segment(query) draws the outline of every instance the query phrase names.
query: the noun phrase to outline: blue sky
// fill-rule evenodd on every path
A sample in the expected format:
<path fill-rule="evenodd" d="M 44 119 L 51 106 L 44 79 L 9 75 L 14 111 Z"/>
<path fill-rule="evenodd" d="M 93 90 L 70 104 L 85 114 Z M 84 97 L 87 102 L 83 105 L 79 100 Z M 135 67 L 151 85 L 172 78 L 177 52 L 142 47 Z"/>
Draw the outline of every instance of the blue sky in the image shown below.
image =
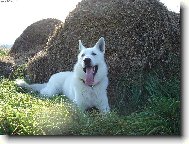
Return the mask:
<path fill-rule="evenodd" d="M 9 0 L 13 2 L 1 2 L 2 0 L 0 2 L 0 45 L 3 44 L 13 44 L 16 38 L 20 36 L 22 33 L 27 27 L 28 26 L 37 21 L 46 18 L 56 18 L 63 21 L 69 13 L 71 11 L 75 8 L 76 4 L 82 0 Z M 179 12 L 180 2 L 180 0 L 161 0 L 170 10 L 174 11 Z"/>

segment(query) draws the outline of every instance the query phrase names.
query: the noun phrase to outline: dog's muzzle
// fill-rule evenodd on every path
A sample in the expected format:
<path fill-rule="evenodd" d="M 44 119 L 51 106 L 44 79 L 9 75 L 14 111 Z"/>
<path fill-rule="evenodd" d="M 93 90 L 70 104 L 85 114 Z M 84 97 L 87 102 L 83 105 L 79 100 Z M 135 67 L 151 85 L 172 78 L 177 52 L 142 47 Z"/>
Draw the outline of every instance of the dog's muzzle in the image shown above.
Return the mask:
<path fill-rule="evenodd" d="M 92 66 L 83 68 L 83 70 L 86 74 L 87 70 L 89 71 L 92 71 L 93 75 L 94 76 L 95 76 L 98 70 L 98 66 L 96 64 L 93 68 Z"/>
<path fill-rule="evenodd" d="M 91 59 L 90 58 L 86 58 L 82 61 L 84 61 L 85 68 L 84 66 L 83 70 L 86 74 L 90 72 L 91 74 L 92 72 L 94 77 L 95 75 L 96 74 L 98 70 L 98 66 L 97 65 L 93 66 L 92 67 Z"/>
<path fill-rule="evenodd" d="M 85 67 L 91 67 L 91 59 L 90 58 L 86 58 L 83 60 L 84 62 Z"/>

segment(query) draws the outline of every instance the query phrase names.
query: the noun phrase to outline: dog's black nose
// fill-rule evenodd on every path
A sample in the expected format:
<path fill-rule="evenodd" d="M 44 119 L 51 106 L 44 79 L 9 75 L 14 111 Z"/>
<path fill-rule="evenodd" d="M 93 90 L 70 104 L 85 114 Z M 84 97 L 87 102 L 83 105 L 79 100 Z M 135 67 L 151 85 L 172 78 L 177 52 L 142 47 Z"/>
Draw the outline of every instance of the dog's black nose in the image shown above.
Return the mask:
<path fill-rule="evenodd" d="M 82 61 L 84 61 L 85 66 L 91 66 L 91 59 L 90 58 L 86 58 Z"/>

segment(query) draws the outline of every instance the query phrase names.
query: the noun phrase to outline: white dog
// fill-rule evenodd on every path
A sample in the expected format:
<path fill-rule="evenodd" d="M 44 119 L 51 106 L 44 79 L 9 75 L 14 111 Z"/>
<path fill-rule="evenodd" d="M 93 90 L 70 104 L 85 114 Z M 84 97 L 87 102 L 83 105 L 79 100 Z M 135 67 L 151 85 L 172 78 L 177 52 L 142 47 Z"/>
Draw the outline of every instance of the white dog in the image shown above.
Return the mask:
<path fill-rule="evenodd" d="M 90 48 L 85 48 L 82 44 L 80 40 L 79 41 L 79 48 L 80 52 L 78 56 L 78 60 L 74 67 L 74 68 L 73 72 L 60 72 L 55 74 L 51 76 L 48 82 L 49 83 L 39 84 L 34 84 L 28 85 L 25 81 L 21 80 L 17 80 L 16 83 L 19 86 L 27 88 L 38 92 L 42 95 L 49 97 L 50 97 L 57 94 L 62 94 L 66 95 L 69 99 L 73 101 L 83 110 L 85 110 L 89 108 L 94 107 L 98 108 L 101 112 L 106 112 L 110 111 L 107 95 L 107 91 L 106 91 L 108 84 L 107 72 L 107 68 L 106 64 L 104 60 L 105 46 L 105 42 L 103 37 L 98 40 L 98 41 L 94 47 Z"/>

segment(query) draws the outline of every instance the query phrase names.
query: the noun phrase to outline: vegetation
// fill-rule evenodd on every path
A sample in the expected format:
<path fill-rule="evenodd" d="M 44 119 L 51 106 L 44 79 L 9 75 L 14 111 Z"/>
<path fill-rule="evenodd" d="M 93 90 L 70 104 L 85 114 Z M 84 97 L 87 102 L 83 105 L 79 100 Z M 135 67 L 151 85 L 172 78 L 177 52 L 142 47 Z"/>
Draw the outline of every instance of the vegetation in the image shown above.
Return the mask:
<path fill-rule="evenodd" d="M 6 56 L 8 51 L 3 48 L 0 48 L 0 56 Z"/>
<path fill-rule="evenodd" d="M 133 136 L 156 135 L 169 135 L 173 136 L 177 135 L 181 135 L 181 113 L 180 90 L 180 81 L 178 78 L 174 77 L 166 81 L 162 81 L 155 72 L 148 74 L 144 86 L 146 91 L 147 99 L 143 100 L 139 97 L 137 92 L 134 93 L 130 105 L 133 109 L 126 115 L 121 113 L 121 111 L 125 111 L 125 107 L 121 107 L 113 108 L 109 114 L 103 115 L 93 111 L 89 113 L 85 112 L 81 112 L 78 108 L 63 95 L 56 96 L 49 99 L 41 97 L 36 93 L 29 92 L 26 90 L 16 86 L 13 81 L 17 77 L 24 77 L 23 73 L 24 66 L 18 68 L 18 71 L 15 71 L 14 78 L 13 80 L 2 77 L 0 79 L 0 134 L 17 135 L 87 135 L 91 135 L 95 136 L 100 135 L 122 135 Z M 136 108 L 133 106 L 137 104 Z"/>

